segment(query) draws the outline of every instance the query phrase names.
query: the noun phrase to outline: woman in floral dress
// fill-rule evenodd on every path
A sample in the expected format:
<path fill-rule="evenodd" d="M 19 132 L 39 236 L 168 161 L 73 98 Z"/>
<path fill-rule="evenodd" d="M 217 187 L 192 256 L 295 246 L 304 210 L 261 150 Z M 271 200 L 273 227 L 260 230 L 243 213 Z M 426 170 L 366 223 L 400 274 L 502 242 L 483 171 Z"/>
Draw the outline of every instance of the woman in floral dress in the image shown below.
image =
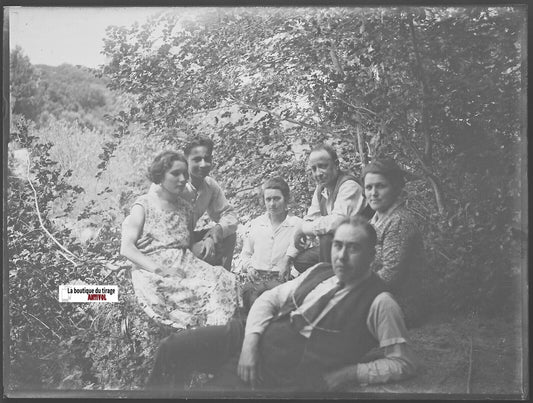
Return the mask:
<path fill-rule="evenodd" d="M 186 158 L 180 153 L 165 151 L 156 157 L 149 170 L 149 175 L 152 182 L 156 184 L 147 194 L 141 196 L 134 202 L 129 215 L 124 221 L 122 229 L 121 254 L 133 262 L 132 281 L 136 295 L 145 312 L 153 319 L 165 325 L 180 328 L 225 324 L 233 315 L 237 306 L 236 278 L 233 274 L 218 266 L 212 266 L 195 257 L 189 249 L 192 218 L 192 206 L 182 195 L 188 179 L 188 168 Z M 140 239 L 150 242 L 140 242 L 143 246 L 137 246 Z"/>

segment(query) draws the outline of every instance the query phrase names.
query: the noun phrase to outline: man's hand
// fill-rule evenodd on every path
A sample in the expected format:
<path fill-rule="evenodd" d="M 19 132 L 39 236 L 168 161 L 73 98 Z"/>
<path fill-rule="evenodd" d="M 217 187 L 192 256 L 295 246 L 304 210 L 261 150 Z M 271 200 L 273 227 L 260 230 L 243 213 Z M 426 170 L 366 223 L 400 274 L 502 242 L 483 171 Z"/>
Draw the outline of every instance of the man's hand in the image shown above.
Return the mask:
<path fill-rule="evenodd" d="M 300 226 L 295 232 L 294 237 L 294 243 L 295 247 L 299 250 L 304 250 L 307 246 L 308 237 L 307 236 L 302 230 Z"/>
<path fill-rule="evenodd" d="M 216 251 L 215 250 L 215 246 L 214 242 L 212 238 L 206 238 L 192 245 L 191 250 L 195 256 L 199 258 L 208 262 L 212 260 L 215 256 Z"/>
<path fill-rule="evenodd" d="M 207 260 L 211 260 L 215 255 L 215 243 L 213 239 L 211 238 L 206 238 L 201 242 L 203 242 L 202 255 L 203 258 Z"/>
<path fill-rule="evenodd" d="M 259 383 L 260 379 L 258 361 L 259 357 L 258 350 L 259 340 L 261 336 L 259 334 L 253 333 L 245 336 L 238 365 L 238 375 L 243 381 L 249 383 L 254 387 Z"/>
<path fill-rule="evenodd" d="M 292 258 L 286 255 L 285 255 L 279 263 L 279 273 L 278 280 L 282 282 L 288 281 L 290 277 L 290 273 L 292 262 Z"/>
<path fill-rule="evenodd" d="M 357 376 L 357 365 L 352 365 L 327 373 L 323 377 L 328 387 L 328 390 L 334 391 L 339 390 L 344 386 L 350 383 L 354 385 L 356 384 Z"/>
<path fill-rule="evenodd" d="M 250 267 L 246 269 L 246 277 L 247 281 L 254 282 L 258 281 L 259 277 L 258 276 L 257 270 L 256 270 L 252 267 Z"/>
<path fill-rule="evenodd" d="M 223 239 L 223 232 L 222 228 L 220 224 L 217 224 L 209 230 L 204 238 L 204 240 L 208 237 L 212 239 L 214 241 L 215 245 L 217 245 L 221 243 Z"/>

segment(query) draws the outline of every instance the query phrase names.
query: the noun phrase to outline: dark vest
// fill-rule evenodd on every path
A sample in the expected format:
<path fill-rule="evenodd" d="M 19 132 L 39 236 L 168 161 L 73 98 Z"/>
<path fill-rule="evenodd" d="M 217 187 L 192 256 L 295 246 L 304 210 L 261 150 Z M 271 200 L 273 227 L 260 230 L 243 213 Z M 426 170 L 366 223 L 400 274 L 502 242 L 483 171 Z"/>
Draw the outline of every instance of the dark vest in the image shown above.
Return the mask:
<path fill-rule="evenodd" d="M 332 204 L 334 205 L 338 192 L 340 188 L 343 183 L 349 180 L 357 181 L 356 177 L 351 174 L 343 172 L 344 171 L 339 171 L 337 179 L 333 192 L 329 195 L 329 199 L 332 200 Z M 320 210 L 322 216 L 328 216 L 326 205 L 327 200 L 322 196 L 322 192 L 325 188 L 325 184 L 320 184 L 317 189 L 317 194 Z"/>
<path fill-rule="evenodd" d="M 340 171 L 334 189 L 332 193 L 329 197 L 330 200 L 333 200 L 333 207 L 340 188 L 346 181 L 350 180 L 354 181 L 361 186 L 361 185 L 355 176 L 350 173 Z M 328 215 L 326 207 L 327 200 L 322 196 L 322 192 L 326 185 L 322 184 L 317 189 L 317 194 L 320 210 L 322 216 L 326 216 Z M 369 219 L 373 216 L 374 212 L 368 205 L 365 200 L 364 207 L 358 213 Z M 364 198 L 364 191 L 363 196 Z"/>
<path fill-rule="evenodd" d="M 378 344 L 368 329 L 366 323 L 370 307 L 376 296 L 385 290 L 385 285 L 373 272 L 370 277 L 352 290 L 320 320 L 312 331 L 303 354 L 299 367 L 304 368 L 312 367 L 322 371 L 356 363 L 371 349 Z M 326 279 L 334 275 L 331 264 L 321 263 L 315 268 L 295 291 L 293 297 L 287 300 L 277 316 L 273 319 L 273 323 L 282 320 L 295 309 L 295 304 L 300 305 L 311 290 Z"/>

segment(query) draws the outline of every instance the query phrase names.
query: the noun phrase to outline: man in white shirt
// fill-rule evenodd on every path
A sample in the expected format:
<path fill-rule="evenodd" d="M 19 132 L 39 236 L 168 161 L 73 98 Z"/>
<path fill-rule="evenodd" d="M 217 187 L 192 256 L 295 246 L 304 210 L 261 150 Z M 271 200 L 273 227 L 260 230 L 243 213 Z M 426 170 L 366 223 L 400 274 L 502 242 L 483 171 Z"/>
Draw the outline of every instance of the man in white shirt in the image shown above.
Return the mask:
<path fill-rule="evenodd" d="M 313 195 L 311 204 L 301 226 L 295 233 L 295 245 L 301 252 L 294 258 L 288 255 L 285 261 L 286 266 L 293 264 L 297 271 L 302 272 L 319 262 L 330 262 L 330 249 L 332 232 L 338 222 L 343 219 L 360 213 L 367 214 L 363 189 L 353 175 L 340 170 L 338 157 L 336 151 L 330 146 L 326 144 L 319 144 L 312 149 L 309 156 L 308 167 L 317 185 Z M 311 240 L 318 238 L 319 242 L 318 246 L 311 246 Z"/>
<path fill-rule="evenodd" d="M 209 390 L 246 390 L 250 385 L 257 390 L 269 390 L 289 392 L 338 390 L 359 384 L 388 382 L 404 379 L 414 374 L 416 370 L 415 358 L 409 344 L 401 310 L 378 277 L 371 272 L 370 265 L 375 255 L 376 234 L 374 228 L 365 220 L 357 216 L 344 219 L 335 230 L 331 251 L 331 264 L 320 263 L 296 278 L 263 293 L 252 306 L 245 327 L 241 321 L 233 320 L 225 326 L 207 327 L 183 331 L 165 338 L 159 348 L 148 385 L 156 389 L 173 382 L 174 388 L 183 389 L 183 384 L 193 370 L 218 373 Z M 364 363 L 364 356 L 375 346 L 379 346 L 381 353 L 377 359 Z"/>
<path fill-rule="evenodd" d="M 209 175 L 212 167 L 213 149 L 213 142 L 209 138 L 197 137 L 189 141 L 183 150 L 187 159 L 190 177 L 183 195 L 193 203 L 193 225 L 195 226 L 199 218 L 207 211 L 209 218 L 217 224 L 208 230 L 194 231 L 192 235 L 193 239 L 191 249 L 197 257 L 213 265 L 221 265 L 230 271 L 236 240 L 236 232 L 238 224 L 238 220 L 233 208 L 228 202 L 219 184 Z"/>

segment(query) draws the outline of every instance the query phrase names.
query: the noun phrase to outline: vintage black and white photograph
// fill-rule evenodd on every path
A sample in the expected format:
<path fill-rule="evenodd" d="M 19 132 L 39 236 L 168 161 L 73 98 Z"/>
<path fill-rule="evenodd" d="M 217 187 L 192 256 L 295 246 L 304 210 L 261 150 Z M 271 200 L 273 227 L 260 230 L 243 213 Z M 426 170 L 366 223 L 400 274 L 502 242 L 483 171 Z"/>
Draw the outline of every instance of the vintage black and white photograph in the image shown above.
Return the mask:
<path fill-rule="evenodd" d="M 4 395 L 8 397 L 279 398 L 472 398 L 525 399 L 529 396 L 527 259 L 528 253 L 527 118 L 527 6 L 515 6 L 191 7 L 4 7 L 4 188 Z"/>

